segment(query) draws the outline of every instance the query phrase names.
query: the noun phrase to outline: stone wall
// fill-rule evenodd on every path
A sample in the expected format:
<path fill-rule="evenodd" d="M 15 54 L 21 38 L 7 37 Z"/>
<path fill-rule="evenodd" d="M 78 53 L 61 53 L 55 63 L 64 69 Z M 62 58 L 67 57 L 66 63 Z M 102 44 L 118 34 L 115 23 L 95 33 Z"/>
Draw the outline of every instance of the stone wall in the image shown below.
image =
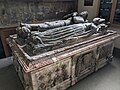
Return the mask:
<path fill-rule="evenodd" d="M 69 13 L 75 10 L 74 5 L 74 1 L 77 1 L 75 0 L 0 0 L 0 27 L 1 25 L 16 24 L 21 22 L 30 23 L 43 20 L 54 19 L 58 19 L 62 18 L 65 14 Z"/>

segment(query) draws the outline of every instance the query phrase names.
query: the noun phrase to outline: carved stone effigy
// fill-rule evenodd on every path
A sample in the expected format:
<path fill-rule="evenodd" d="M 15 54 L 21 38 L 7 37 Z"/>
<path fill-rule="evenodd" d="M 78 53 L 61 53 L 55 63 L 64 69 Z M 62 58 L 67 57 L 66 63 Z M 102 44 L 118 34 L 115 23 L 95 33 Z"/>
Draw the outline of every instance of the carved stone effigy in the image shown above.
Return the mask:
<path fill-rule="evenodd" d="M 78 16 L 78 13 L 73 13 L 66 16 L 63 18 L 69 18 L 70 22 L 73 22 L 69 25 L 64 25 L 61 27 L 59 23 L 56 25 L 54 25 L 56 28 L 51 27 L 51 25 L 48 30 L 42 31 L 37 28 L 45 28 L 40 26 L 42 24 L 25 24 L 19 25 L 21 26 L 17 28 L 17 34 L 13 35 L 12 34 L 8 40 L 8 41 L 13 53 L 14 63 L 14 65 L 22 82 L 24 86 L 25 90 L 64 90 L 73 85 L 77 82 L 83 78 L 99 69 L 108 63 L 112 60 L 112 54 L 114 45 L 113 41 L 119 36 L 115 31 L 112 31 L 107 29 L 109 25 L 105 24 L 105 19 L 95 18 L 92 23 L 88 23 L 86 18 L 87 14 L 86 12 L 79 14 Z M 31 31 L 31 28 L 35 28 L 34 27 L 38 29 L 36 30 L 38 31 Z M 85 17 L 83 18 L 82 18 L 82 14 Z M 84 22 L 80 22 L 84 19 Z M 72 19 L 71 17 L 72 14 Z"/>

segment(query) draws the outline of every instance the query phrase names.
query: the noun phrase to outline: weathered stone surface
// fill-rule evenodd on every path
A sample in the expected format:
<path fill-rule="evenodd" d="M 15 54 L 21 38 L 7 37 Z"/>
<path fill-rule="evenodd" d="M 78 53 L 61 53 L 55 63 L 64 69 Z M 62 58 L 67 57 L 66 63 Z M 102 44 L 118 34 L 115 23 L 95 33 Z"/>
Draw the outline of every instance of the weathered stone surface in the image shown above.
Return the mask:
<path fill-rule="evenodd" d="M 74 0 L 68 0 L 68 3 L 67 0 L 63 1 L 65 0 L 53 0 L 55 1 L 51 0 L 0 0 L 0 25 L 16 24 L 22 22 L 29 23 L 37 21 L 46 20 L 58 19 L 62 18 L 65 14 L 70 13 L 72 11 L 74 11 Z"/>

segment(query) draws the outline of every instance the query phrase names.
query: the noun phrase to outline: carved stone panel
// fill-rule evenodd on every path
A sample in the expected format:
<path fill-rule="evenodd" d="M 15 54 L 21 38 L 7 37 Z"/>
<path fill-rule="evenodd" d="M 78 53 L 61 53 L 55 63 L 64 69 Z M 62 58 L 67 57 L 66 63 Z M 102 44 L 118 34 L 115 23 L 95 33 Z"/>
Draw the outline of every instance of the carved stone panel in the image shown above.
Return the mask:
<path fill-rule="evenodd" d="M 62 87 L 69 87 L 70 86 L 70 75 L 72 75 L 70 74 L 70 68 L 71 66 L 70 66 L 71 65 L 71 61 L 70 58 L 66 59 L 63 62 L 57 62 L 54 65 L 50 65 L 44 68 L 43 68 L 43 70 L 39 70 L 39 71 L 33 73 L 32 79 L 33 79 L 33 84 L 35 85 L 33 86 L 34 90 L 61 90 L 61 89 L 59 89 L 60 87 L 62 88 Z M 62 83 L 66 82 L 65 84 Z M 61 85 L 61 82 L 63 85 Z M 67 86 L 64 86 L 64 85 L 67 85 Z M 66 82 L 67 80 L 68 82 Z M 66 84 L 66 83 L 68 83 L 68 84 Z"/>
<path fill-rule="evenodd" d="M 16 55 L 14 52 L 13 54 L 13 63 L 16 71 L 25 89 L 26 90 L 32 90 L 32 84 L 29 73 L 25 73 L 22 67 L 19 62 L 20 57 L 19 59 L 16 52 Z"/>
<path fill-rule="evenodd" d="M 107 43 L 103 45 L 99 46 L 97 50 L 98 58 L 96 61 L 96 70 L 97 70 L 107 64 L 107 62 L 110 62 L 111 61 L 113 56 L 112 57 L 113 48 L 114 44 L 113 46 L 113 42 L 108 42 L 110 43 Z"/>
<path fill-rule="evenodd" d="M 95 61 L 96 57 L 95 59 L 95 50 L 90 50 L 92 51 L 89 51 L 85 53 L 81 53 L 77 55 L 74 56 L 73 59 L 72 74 L 72 84 L 73 84 L 79 80 L 86 76 L 94 71 Z"/>
<path fill-rule="evenodd" d="M 91 52 L 87 52 L 89 53 L 86 53 L 77 57 L 76 68 L 75 74 L 77 78 L 78 77 L 82 75 L 80 74 L 84 74 L 82 72 L 86 69 L 90 69 L 93 65 L 92 66 L 94 58 L 93 55 L 93 53 Z"/>
<path fill-rule="evenodd" d="M 112 55 L 112 48 L 113 50 L 112 46 L 113 48 L 113 43 L 111 43 L 100 47 L 98 47 L 99 57 L 99 59 L 106 58 L 107 58 Z"/>

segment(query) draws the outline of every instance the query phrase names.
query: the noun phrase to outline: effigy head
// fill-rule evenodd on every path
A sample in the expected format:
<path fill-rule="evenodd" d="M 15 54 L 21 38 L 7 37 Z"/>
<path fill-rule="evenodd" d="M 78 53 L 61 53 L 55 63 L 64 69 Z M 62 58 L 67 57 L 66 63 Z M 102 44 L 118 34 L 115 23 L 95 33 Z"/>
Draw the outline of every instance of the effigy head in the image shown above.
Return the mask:
<path fill-rule="evenodd" d="M 78 14 L 82 17 L 83 17 L 84 21 L 86 21 L 88 17 L 88 12 L 86 11 L 84 11 Z"/>
<path fill-rule="evenodd" d="M 97 25 L 104 23 L 105 23 L 105 19 L 99 18 L 94 18 L 93 21 L 94 24 Z"/>
<path fill-rule="evenodd" d="M 83 17 L 79 16 L 74 16 L 76 17 L 73 17 L 74 24 L 83 23 L 85 22 Z"/>
<path fill-rule="evenodd" d="M 16 30 L 18 37 L 18 38 L 25 39 L 26 39 L 30 36 L 31 32 L 29 28 L 25 26 L 21 26 L 23 27 L 18 27 Z"/>

